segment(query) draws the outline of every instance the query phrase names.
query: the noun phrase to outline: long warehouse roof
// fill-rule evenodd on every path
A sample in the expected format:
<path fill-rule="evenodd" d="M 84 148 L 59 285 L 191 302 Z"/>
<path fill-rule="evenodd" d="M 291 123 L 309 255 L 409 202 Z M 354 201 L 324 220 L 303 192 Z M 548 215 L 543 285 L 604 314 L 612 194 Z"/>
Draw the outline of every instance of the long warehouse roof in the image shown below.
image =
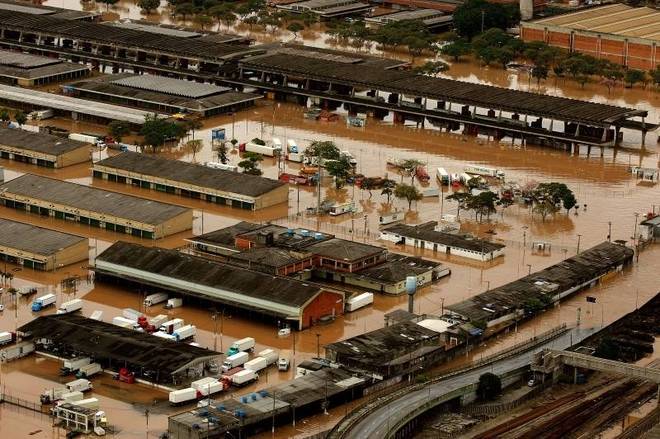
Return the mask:
<path fill-rule="evenodd" d="M 94 163 L 97 166 L 103 166 L 188 184 L 252 197 L 260 196 L 284 185 L 282 182 L 264 177 L 249 175 L 237 172 L 211 168 L 206 166 L 164 158 L 152 155 L 129 152 L 125 152 Z"/>
<path fill-rule="evenodd" d="M 526 92 L 486 85 L 420 75 L 410 71 L 390 70 L 364 65 L 360 63 L 340 62 L 315 57 L 276 53 L 257 56 L 241 60 L 240 65 L 244 68 L 294 75 L 321 81 L 325 81 L 416 96 L 422 96 L 434 99 L 498 109 L 571 121 L 582 121 L 596 123 L 606 123 L 639 114 L 639 110 L 566 98 Z"/>
<path fill-rule="evenodd" d="M 96 269 L 103 271 L 112 270 L 112 266 L 125 267 L 137 271 L 132 277 L 141 280 L 151 279 L 156 275 L 172 281 L 167 286 L 179 289 L 176 284 L 179 280 L 191 286 L 190 293 L 210 300 L 225 301 L 225 297 L 234 296 L 233 304 L 238 307 L 260 309 L 281 315 L 280 307 L 270 308 L 269 303 L 301 308 L 323 290 L 318 286 L 283 277 L 274 276 L 229 265 L 210 261 L 206 259 L 185 254 L 175 250 L 143 246 L 136 244 L 119 241 L 97 256 Z M 199 293 L 203 290 L 209 293 Z"/>
<path fill-rule="evenodd" d="M 76 244 L 82 241 L 87 241 L 87 238 L 40 227 L 7 219 L 0 218 L 0 246 L 11 248 L 40 255 L 49 256 Z"/>
<path fill-rule="evenodd" d="M 0 127 L 0 145 L 57 156 L 81 148 L 89 147 L 90 145 L 86 143 L 45 133 L 35 133 L 20 129 Z"/>
<path fill-rule="evenodd" d="M 143 223 L 154 225 L 160 224 L 189 210 L 183 207 L 91 187 L 74 183 L 31 174 L 26 174 L 0 185 L 0 193 L 6 191 L 1 197 L 8 198 L 8 194 L 51 202 L 83 210 L 94 212 Z"/>
<path fill-rule="evenodd" d="M 19 30 L 56 35 L 66 38 L 74 38 L 97 42 L 103 44 L 120 45 L 144 51 L 153 51 L 200 58 L 205 59 L 219 59 L 241 53 L 251 52 L 256 50 L 237 45 L 208 42 L 197 39 L 184 38 L 133 29 L 105 25 L 93 22 L 74 21 L 46 16 L 29 14 L 20 12 L 0 10 L 0 26 Z"/>
<path fill-rule="evenodd" d="M 104 322 L 69 313 L 65 314 L 41 316 L 17 329 L 21 332 L 28 334 L 34 339 L 45 338 L 70 347 L 77 351 L 100 358 L 106 358 L 121 364 L 126 363 L 152 371 L 172 374 L 203 361 L 208 361 L 220 355 L 220 353 L 183 343 L 179 343 Z"/>
<path fill-rule="evenodd" d="M 44 108 L 49 108 L 89 115 L 111 120 L 118 120 L 140 125 L 144 123 L 146 116 L 155 114 L 152 112 L 87 100 L 30 89 L 16 87 L 0 84 L 0 99 L 27 104 Z M 161 114 L 156 115 L 161 118 L 165 118 L 168 116 Z"/>

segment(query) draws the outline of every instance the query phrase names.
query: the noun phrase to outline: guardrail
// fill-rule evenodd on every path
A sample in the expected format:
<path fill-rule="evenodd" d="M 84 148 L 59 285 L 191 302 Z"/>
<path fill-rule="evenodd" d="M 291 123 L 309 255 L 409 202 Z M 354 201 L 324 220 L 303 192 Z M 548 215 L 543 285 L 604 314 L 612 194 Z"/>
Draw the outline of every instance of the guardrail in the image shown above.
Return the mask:
<path fill-rule="evenodd" d="M 372 411 L 383 405 L 408 393 L 448 378 L 465 373 L 491 363 L 526 351 L 544 342 L 557 337 L 567 331 L 568 329 L 565 323 L 544 333 L 501 351 L 471 363 L 466 366 L 443 373 L 439 373 L 426 382 L 412 384 L 388 395 L 380 397 L 374 400 L 368 401 L 358 408 L 354 408 L 351 414 L 347 417 L 343 419 L 325 436 L 329 439 L 335 439 L 342 438 L 344 434 L 350 430 L 353 426 L 364 418 Z"/>

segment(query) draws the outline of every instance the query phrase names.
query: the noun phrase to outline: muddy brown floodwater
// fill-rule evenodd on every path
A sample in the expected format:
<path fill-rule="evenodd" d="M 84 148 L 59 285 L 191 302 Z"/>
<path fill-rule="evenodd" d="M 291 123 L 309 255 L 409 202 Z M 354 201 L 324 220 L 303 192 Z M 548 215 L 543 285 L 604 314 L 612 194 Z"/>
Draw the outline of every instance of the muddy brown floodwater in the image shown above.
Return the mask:
<path fill-rule="evenodd" d="M 467 163 L 477 162 L 504 170 L 508 182 L 561 181 L 573 189 L 581 206 L 577 214 L 560 213 L 544 222 L 523 206 L 514 205 L 479 225 L 469 213 L 460 212 L 461 229 L 507 244 L 504 257 L 488 265 L 453 257 L 447 258 L 426 251 L 420 255 L 443 262 L 452 269 L 452 275 L 418 291 L 415 310 L 424 313 L 439 313 L 441 308 L 550 265 L 575 254 L 579 235 L 581 250 L 605 240 L 611 222 L 612 238 L 631 241 L 636 216 L 660 208 L 660 188 L 637 184 L 628 171 L 630 164 L 658 168 L 657 133 L 648 133 L 644 150 L 639 137 L 627 133 L 622 149 L 583 149 L 573 155 L 548 149 L 444 133 L 436 129 L 369 120 L 365 128 L 348 128 L 343 120 L 327 123 L 305 120 L 301 106 L 262 100 L 256 107 L 231 115 L 206 119 L 204 128 L 196 132 L 196 138 L 204 139 L 204 148 L 195 154 L 183 145 L 161 151 L 162 156 L 201 163 L 217 159 L 210 146 L 210 129 L 222 127 L 241 142 L 257 137 L 295 138 L 303 146 L 314 140 L 331 140 L 358 159 L 357 171 L 369 176 L 388 175 L 398 181 L 403 178 L 385 164 L 388 157 L 416 158 L 426 163 L 431 176 L 440 165 L 452 173 L 460 172 Z M 277 221 L 327 231 L 349 239 L 366 239 L 377 243 L 379 213 L 394 209 L 407 210 L 407 204 L 397 199 L 390 206 L 377 190 L 371 194 L 353 188 L 333 189 L 330 179 L 323 180 L 322 199 L 355 200 L 360 211 L 353 217 L 318 218 L 304 214 L 306 208 L 316 205 L 316 188 L 290 188 L 290 203 L 257 212 L 246 212 L 114 183 L 92 180 L 89 163 L 58 170 L 44 169 L 0 159 L 7 180 L 29 172 L 190 207 L 196 211 L 193 229 L 158 241 L 148 241 L 0 207 L 0 216 L 90 237 L 90 260 L 118 239 L 173 248 L 185 246 L 187 238 L 241 221 Z M 657 275 L 660 246 L 652 245 L 642 252 L 638 263 L 588 292 L 597 297 L 597 304 L 585 304 L 583 292 L 519 328 L 517 332 L 490 341 L 452 365 L 502 349 L 562 323 L 575 324 L 578 306 L 582 311 L 582 325 L 605 325 L 652 297 L 658 290 Z M 133 291 L 87 281 L 88 264 L 81 263 L 47 274 L 8 265 L 14 272 L 13 286 L 45 285 L 58 295 L 58 303 L 77 296 L 84 299 L 83 315 L 102 309 L 106 322 L 126 308 L 141 308 L 141 298 Z M 156 437 L 166 429 L 167 415 L 176 412 L 166 404 L 167 393 L 145 386 L 127 387 L 105 377 L 95 380 L 95 394 L 121 438 L 144 437 L 147 427 L 143 409 L 150 407 L 149 437 Z M 293 338 L 278 338 L 275 327 L 229 315 L 215 338 L 209 310 L 185 307 L 168 312 L 198 326 L 197 343 L 221 350 L 240 337 L 255 336 L 258 350 L 269 346 L 293 356 Z M 316 332 L 322 345 L 382 327 L 384 313 L 407 306 L 405 297 L 376 296 L 373 306 L 342 316 L 332 323 L 303 331 L 296 336 L 295 363 L 316 355 Z M 649 90 L 616 88 L 609 95 L 605 87 L 588 83 L 583 90 L 569 81 L 549 82 L 539 90 L 547 93 L 649 110 L 651 122 L 659 120 L 660 94 Z M 7 392 L 35 402 L 42 389 L 60 384 L 55 360 L 31 357 L 2 366 L 2 382 Z M 35 432 L 34 437 L 58 437 L 48 417 L 4 405 L 0 407 L 0 437 L 21 437 Z M 537 90 L 524 74 L 467 63 L 454 64 L 446 76 L 521 89 Z M 295 427 L 279 427 L 275 437 L 297 437 L 328 428 L 356 403 L 299 422 Z M 433 197 L 419 201 L 407 215 L 408 224 L 438 219 L 442 213 L 456 214 L 456 204 Z M 6 308 L 0 316 L 0 330 L 10 330 L 35 318 L 25 298 L 15 306 L 8 297 L 0 297 Z M 236 392 L 241 394 L 291 378 L 293 374 L 271 370 L 263 374 L 258 384 Z M 49 119 L 48 125 L 56 124 L 78 132 L 104 133 L 104 126 Z M 127 1 L 112 9 L 123 17 L 140 18 L 136 7 Z M 531 242 L 550 242 L 552 251 L 546 256 L 531 254 Z M 83 279 L 73 291 L 60 288 L 60 279 L 78 274 Z M 276 178 L 279 170 L 275 160 L 266 158 L 262 164 L 265 176 Z M 51 0 L 44 4 L 80 10 L 80 3 L 72 0 Z M 304 42 L 323 46 L 326 39 L 320 30 Z M 155 307 L 145 311 L 151 316 L 167 311 Z M 283 163 L 286 171 L 297 172 L 297 164 Z M 236 150 L 228 154 L 235 165 L 240 159 Z M 94 153 L 94 161 L 113 152 Z M 406 252 L 413 250 L 389 245 L 392 250 Z M 433 177 L 428 188 L 438 187 Z"/>

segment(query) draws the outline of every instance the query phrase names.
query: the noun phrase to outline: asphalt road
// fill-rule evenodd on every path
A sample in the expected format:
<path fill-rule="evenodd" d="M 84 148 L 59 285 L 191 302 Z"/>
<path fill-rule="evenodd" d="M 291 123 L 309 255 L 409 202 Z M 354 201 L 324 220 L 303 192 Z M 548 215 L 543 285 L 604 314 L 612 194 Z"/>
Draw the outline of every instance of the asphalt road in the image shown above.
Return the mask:
<path fill-rule="evenodd" d="M 344 434 L 344 438 L 358 439 L 373 438 L 385 438 L 391 426 L 396 425 L 398 421 L 405 419 L 408 414 L 431 399 L 438 398 L 452 391 L 471 384 L 477 383 L 481 374 L 489 372 L 499 375 L 524 366 L 531 363 L 534 353 L 546 348 L 550 349 L 563 350 L 591 335 L 596 332 L 598 328 L 575 328 L 562 335 L 530 350 L 511 357 L 505 358 L 453 377 L 428 385 L 423 388 L 409 393 L 378 408 L 352 426 L 352 428 Z"/>

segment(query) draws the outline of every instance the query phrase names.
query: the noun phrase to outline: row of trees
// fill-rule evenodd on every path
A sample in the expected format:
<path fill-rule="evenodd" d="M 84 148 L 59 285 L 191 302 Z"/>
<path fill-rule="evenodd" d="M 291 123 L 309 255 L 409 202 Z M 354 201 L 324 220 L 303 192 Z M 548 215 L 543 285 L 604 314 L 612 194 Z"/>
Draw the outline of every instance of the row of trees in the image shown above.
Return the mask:
<path fill-rule="evenodd" d="M 19 110 L 14 115 L 14 119 L 19 126 L 24 125 L 27 121 L 27 115 L 23 112 Z M 11 115 L 8 109 L 2 108 L 0 111 L 0 121 L 7 125 L 11 120 Z"/>

